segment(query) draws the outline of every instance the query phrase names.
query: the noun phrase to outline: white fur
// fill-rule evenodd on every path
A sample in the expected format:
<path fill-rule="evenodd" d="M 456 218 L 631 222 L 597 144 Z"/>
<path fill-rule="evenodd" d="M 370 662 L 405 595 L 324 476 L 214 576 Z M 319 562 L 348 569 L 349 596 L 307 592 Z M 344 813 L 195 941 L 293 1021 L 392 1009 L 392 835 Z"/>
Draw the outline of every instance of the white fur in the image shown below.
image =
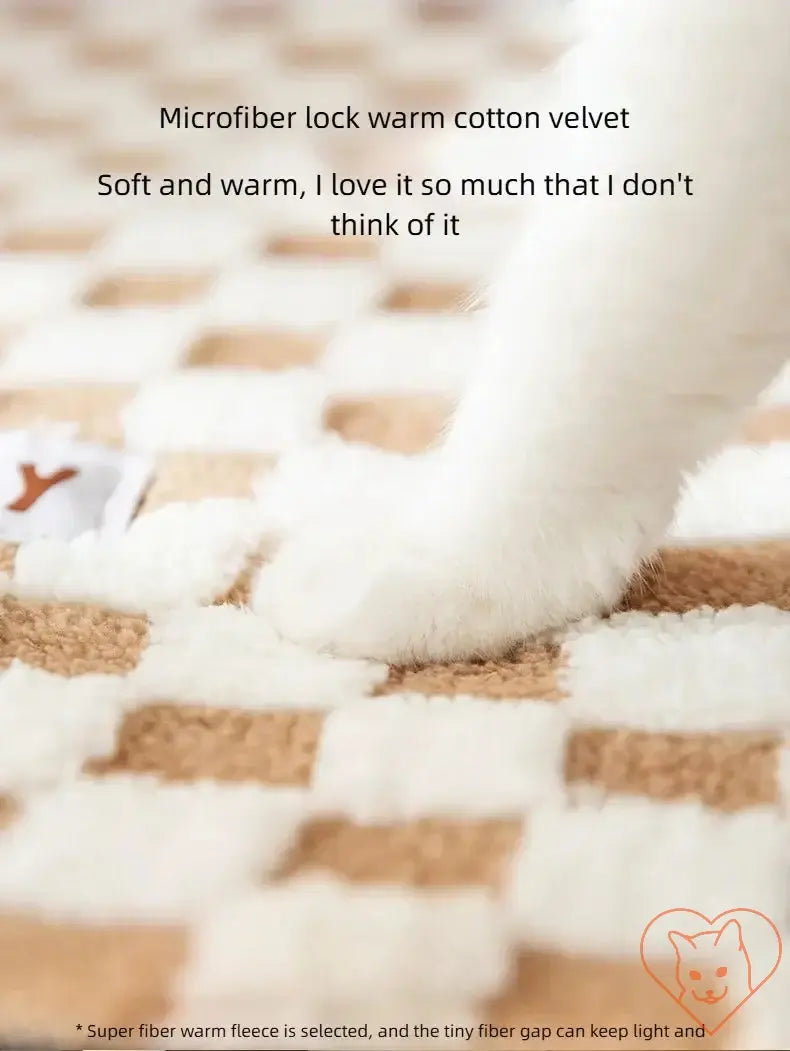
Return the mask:
<path fill-rule="evenodd" d="M 790 402 L 790 362 L 789 360 L 780 373 L 763 393 L 760 400 L 763 405 L 784 405 Z"/>
<path fill-rule="evenodd" d="M 0 323 L 4 328 L 32 321 L 66 307 L 84 283 L 85 265 L 80 261 L 56 259 L 32 260 L 6 255 L 0 260 Z M 3 379 L 7 379 L 3 366 Z"/>
<path fill-rule="evenodd" d="M 582 805 L 537 808 L 530 813 L 528 831 L 515 857 L 506 894 L 507 905 L 519 938 L 535 947 L 543 946 L 576 954 L 622 954 L 634 960 L 646 922 L 667 908 L 694 908 L 711 917 L 744 903 L 780 921 L 785 901 L 786 834 L 781 817 L 769 808 L 755 808 L 736 814 L 717 814 L 695 802 L 679 802 L 670 806 L 636 798 L 611 797 L 605 807 Z"/>
<path fill-rule="evenodd" d="M 790 86 L 790 6 L 786 0 L 688 0 L 684 3 L 587 0 L 580 4 L 580 41 L 559 68 L 553 108 L 630 109 L 631 130 L 541 134 L 545 156 L 532 159 L 534 170 L 581 176 L 597 173 L 671 175 L 681 171 L 694 176 L 695 196 L 547 198 L 532 201 L 518 246 L 491 291 L 482 357 L 434 466 L 424 482 L 404 486 L 396 514 L 367 503 L 365 491 L 341 493 L 333 518 L 290 539 L 262 580 L 262 595 L 283 634 L 343 654 L 401 660 L 501 652 L 522 636 L 600 610 L 615 600 L 637 563 L 655 548 L 672 519 L 684 473 L 719 447 L 734 430 L 740 414 L 778 372 L 788 349 L 787 230 L 783 227 L 789 153 L 785 104 Z"/>
<path fill-rule="evenodd" d="M 242 218 L 224 210 L 211 211 L 205 203 L 199 210 L 192 207 L 175 208 L 171 198 L 165 198 L 165 203 L 158 208 L 151 204 L 146 215 L 137 214 L 125 222 L 120 222 L 98 253 L 99 265 L 121 269 L 130 269 L 156 266 L 178 268 L 216 267 L 220 263 L 227 263 L 248 246 L 254 235 Z"/>
<path fill-rule="evenodd" d="M 319 366 L 330 391 L 340 396 L 355 396 L 369 394 L 430 391 L 454 396 L 460 393 L 468 376 L 474 355 L 476 330 L 474 315 L 373 314 L 368 318 L 355 320 L 340 329 L 330 342 Z"/>
<path fill-rule="evenodd" d="M 10 340 L 0 368 L 0 383 L 17 385 L 44 383 L 137 383 L 151 380 L 177 365 L 200 332 L 201 316 L 192 306 L 167 309 L 137 308 L 123 311 L 98 308 L 73 308 L 50 317 L 54 310 L 47 311 L 41 320 L 24 328 L 18 336 Z M 61 289 L 56 288 L 53 269 L 52 308 L 59 306 Z"/>
<path fill-rule="evenodd" d="M 495 993 L 507 977 L 507 933 L 490 892 L 477 888 L 455 888 L 440 896 L 422 891 L 393 886 L 362 887 L 318 877 L 305 877 L 230 898 L 213 909 L 195 931 L 195 955 L 181 982 L 186 999 L 255 998 L 272 1008 L 292 998 L 294 989 L 302 990 L 301 1003 L 291 1005 L 304 1014 L 366 1004 L 370 1008 L 395 1000 L 416 1005 L 444 1000 L 467 1001 Z M 401 1017 L 421 1020 L 419 1012 Z M 298 1022 L 298 1016 L 281 1020 Z"/>
<path fill-rule="evenodd" d="M 9 590 L 22 597 L 61 601 L 74 600 L 109 604 L 114 610 L 149 611 L 172 605 L 212 601 L 230 587 L 260 538 L 255 509 L 251 501 L 219 498 L 190 503 L 172 503 L 138 517 L 120 537 L 91 530 L 69 541 L 46 538 L 23 544 L 16 553 L 14 576 Z"/>
<path fill-rule="evenodd" d="M 626 613 L 605 620 L 591 619 L 576 626 L 565 636 L 562 683 L 568 695 L 562 707 L 575 723 L 589 726 L 632 727 L 651 732 L 705 732 L 715 730 L 754 730 L 790 724 L 787 699 L 790 692 L 790 613 L 765 605 L 744 608 L 737 605 L 717 612 L 707 608 L 695 609 L 683 615 Z"/>
<path fill-rule="evenodd" d="M 369 262 L 335 261 L 330 269 L 324 264 L 307 265 L 300 263 L 298 270 L 287 262 L 271 262 L 241 266 L 224 274 L 218 281 L 206 300 L 206 322 L 215 326 L 247 324 L 322 332 L 327 326 L 346 321 L 359 313 L 370 299 L 376 296 L 380 289 L 380 279 L 374 266 Z M 290 105 L 297 106 L 292 99 Z"/>
<path fill-rule="evenodd" d="M 671 540 L 686 543 L 733 539 L 742 540 L 790 536 L 790 442 L 777 442 L 762 446 L 732 445 L 707 462 L 688 482 L 677 508 L 670 532 Z"/>
<path fill-rule="evenodd" d="M 61 781 L 78 775 L 85 760 L 96 755 L 112 753 L 120 722 L 133 694 L 128 681 L 121 676 L 92 674 L 68 678 L 30 667 L 16 660 L 0 677 L 0 791 L 20 793 L 54 785 Z"/>
<path fill-rule="evenodd" d="M 342 814 L 360 822 L 405 821 L 450 814 L 465 818 L 520 816 L 532 805 L 562 798 L 564 792 L 563 765 L 565 741 L 569 720 L 561 704 L 537 701 L 521 704 L 482 700 L 471 696 L 433 697 L 404 693 L 370 702 L 362 701 L 336 709 L 327 716 L 313 778 L 313 804 L 319 813 Z"/>
<path fill-rule="evenodd" d="M 108 921 L 175 922 L 201 915 L 224 898 L 253 887 L 277 866 L 293 841 L 306 813 L 307 797 L 303 790 L 204 781 L 187 784 L 162 784 L 152 777 L 119 775 L 102 779 L 78 778 L 27 798 L 24 814 L 6 833 L 0 860 L 0 909 L 32 909 L 71 920 Z"/>
<path fill-rule="evenodd" d="M 387 677 L 386 666 L 365 661 L 343 660 L 316 653 L 282 640 L 260 616 L 231 606 L 185 607 L 158 613 L 151 618 L 149 642 L 136 669 L 126 677 L 141 697 L 166 697 L 170 703 L 223 705 L 252 710 L 272 709 L 333 708 L 362 699 Z"/>
<path fill-rule="evenodd" d="M 141 387 L 122 413 L 126 446 L 138 452 L 161 452 L 166 450 L 253 451 L 275 452 L 316 438 L 319 434 L 324 391 L 321 379 L 308 369 L 288 369 L 272 373 L 230 368 L 195 368 L 176 371 Z"/>

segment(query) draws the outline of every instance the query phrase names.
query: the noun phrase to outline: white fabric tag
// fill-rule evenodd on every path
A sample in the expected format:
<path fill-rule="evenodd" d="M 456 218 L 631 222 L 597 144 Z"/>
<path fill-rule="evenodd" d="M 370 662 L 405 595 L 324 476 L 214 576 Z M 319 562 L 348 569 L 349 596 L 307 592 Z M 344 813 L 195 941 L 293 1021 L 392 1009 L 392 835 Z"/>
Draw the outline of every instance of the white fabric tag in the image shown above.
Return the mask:
<path fill-rule="evenodd" d="M 75 440 L 65 436 L 61 429 L 49 431 L 0 430 L 0 540 L 22 542 L 44 537 L 71 539 L 86 531 L 122 532 L 129 524 L 152 474 L 153 464 L 146 458 Z"/>

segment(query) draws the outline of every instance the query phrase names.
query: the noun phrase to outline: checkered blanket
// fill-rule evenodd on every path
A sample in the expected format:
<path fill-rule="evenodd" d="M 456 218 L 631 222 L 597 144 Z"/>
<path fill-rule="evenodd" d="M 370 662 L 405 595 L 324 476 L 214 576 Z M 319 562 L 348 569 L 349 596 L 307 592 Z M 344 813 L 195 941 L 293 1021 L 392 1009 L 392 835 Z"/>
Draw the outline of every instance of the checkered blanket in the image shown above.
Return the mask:
<path fill-rule="evenodd" d="M 0 1040 L 61 1048 L 468 1047 L 476 1049 L 653 1047 L 787 1048 L 790 1036 L 786 973 L 775 976 L 713 1037 L 695 1035 L 695 1021 L 643 969 L 639 944 L 648 921 L 668 909 L 696 909 L 711 921 L 730 909 L 759 910 L 782 932 L 790 930 L 788 793 L 790 704 L 790 376 L 779 377 L 740 438 L 691 478 L 665 549 L 613 615 L 528 644 L 508 660 L 396 668 L 312 653 L 278 639 L 255 600 L 256 573 L 271 552 L 270 526 L 313 498 L 319 469 L 280 489 L 266 484 L 283 453 L 303 450 L 309 462 L 388 469 L 432 442 L 474 356 L 474 316 L 462 309 L 508 237 L 508 202 L 465 202 L 461 238 L 333 239 L 321 208 L 283 198 L 166 200 L 96 196 L 96 173 L 295 175 L 321 170 L 374 174 L 423 156 L 421 135 L 202 133 L 158 128 L 158 105 L 222 108 L 257 100 L 284 110 L 309 102 L 450 105 L 462 95 L 499 100 L 522 81 L 537 48 L 524 7 L 458 0 L 404 2 L 34 2 L 3 5 L 0 52 L 0 430 L 55 423 L 78 437 L 154 457 L 156 474 L 127 533 L 0 545 Z"/>

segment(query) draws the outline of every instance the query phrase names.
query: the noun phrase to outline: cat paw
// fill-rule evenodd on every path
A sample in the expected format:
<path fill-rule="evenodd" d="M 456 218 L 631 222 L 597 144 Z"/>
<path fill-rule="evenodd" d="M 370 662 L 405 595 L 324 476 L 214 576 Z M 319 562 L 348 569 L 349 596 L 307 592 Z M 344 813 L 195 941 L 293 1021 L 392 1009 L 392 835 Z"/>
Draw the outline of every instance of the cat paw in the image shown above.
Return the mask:
<path fill-rule="evenodd" d="M 254 609 L 267 617 L 283 637 L 309 647 L 348 657 L 361 657 L 396 663 L 459 659 L 500 654 L 528 634 L 506 602 L 506 596 L 478 582 L 465 570 L 463 559 L 381 516 L 376 522 L 365 519 L 358 524 L 310 529 L 285 542 L 259 577 L 253 598 Z"/>
<path fill-rule="evenodd" d="M 346 657 L 369 658 L 397 664 L 498 657 L 529 637 L 612 607 L 636 561 L 642 530 L 628 516 L 612 525 L 579 520 L 573 508 L 551 527 L 503 512 L 483 525 L 472 504 L 452 503 L 456 489 L 447 485 L 431 457 L 407 459 L 333 446 L 284 461 L 259 493 L 266 529 L 285 540 L 259 575 L 252 597 L 253 608 L 270 622 L 282 637 L 310 648 Z"/>

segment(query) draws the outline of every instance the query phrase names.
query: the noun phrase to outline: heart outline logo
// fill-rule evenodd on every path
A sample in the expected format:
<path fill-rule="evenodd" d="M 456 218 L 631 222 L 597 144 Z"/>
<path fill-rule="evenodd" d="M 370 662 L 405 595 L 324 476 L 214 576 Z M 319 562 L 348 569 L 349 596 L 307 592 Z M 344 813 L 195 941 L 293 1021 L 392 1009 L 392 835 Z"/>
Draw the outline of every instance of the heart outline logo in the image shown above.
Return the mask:
<path fill-rule="evenodd" d="M 781 935 L 775 923 L 759 910 L 743 907 L 726 910 L 711 918 L 695 909 L 677 907 L 665 910 L 653 917 L 644 928 L 640 942 L 640 956 L 645 972 L 710 1036 L 722 1029 L 733 1017 L 776 973 L 783 958 L 783 945 Z M 688 969 L 689 962 L 693 963 L 697 950 L 703 947 L 706 952 L 721 953 L 728 942 L 738 950 L 737 955 L 748 976 L 748 990 L 723 1017 L 716 1018 L 713 1026 L 701 1005 L 716 1006 L 728 995 L 729 984 L 717 997 L 712 989 L 705 990 L 711 997 L 700 997 L 692 988 L 690 997 L 685 996 L 689 990 L 685 983 L 692 984 L 688 977 L 702 979 L 706 972 Z M 742 928 L 746 925 L 752 933 L 751 942 L 756 926 L 766 925 L 775 940 L 775 945 L 769 952 L 773 962 L 766 974 L 764 959 L 762 967 L 758 964 L 753 970 L 763 976 L 756 984 L 752 984 L 752 963 Z M 668 939 L 675 951 L 675 981 L 681 992 L 674 991 L 656 972 L 650 962 L 650 954 L 646 944 L 654 928 L 653 948 L 658 943 L 666 950 L 663 939 Z M 715 970 L 715 975 L 727 975 L 727 965 Z M 704 922 L 705 929 L 699 930 L 700 923 L 690 923 L 691 919 Z M 680 918 L 682 922 L 672 922 L 669 917 Z M 699 1005 L 695 1010 L 690 1006 L 695 1000 Z M 767 933 L 763 926 L 762 939 L 766 939 Z"/>

